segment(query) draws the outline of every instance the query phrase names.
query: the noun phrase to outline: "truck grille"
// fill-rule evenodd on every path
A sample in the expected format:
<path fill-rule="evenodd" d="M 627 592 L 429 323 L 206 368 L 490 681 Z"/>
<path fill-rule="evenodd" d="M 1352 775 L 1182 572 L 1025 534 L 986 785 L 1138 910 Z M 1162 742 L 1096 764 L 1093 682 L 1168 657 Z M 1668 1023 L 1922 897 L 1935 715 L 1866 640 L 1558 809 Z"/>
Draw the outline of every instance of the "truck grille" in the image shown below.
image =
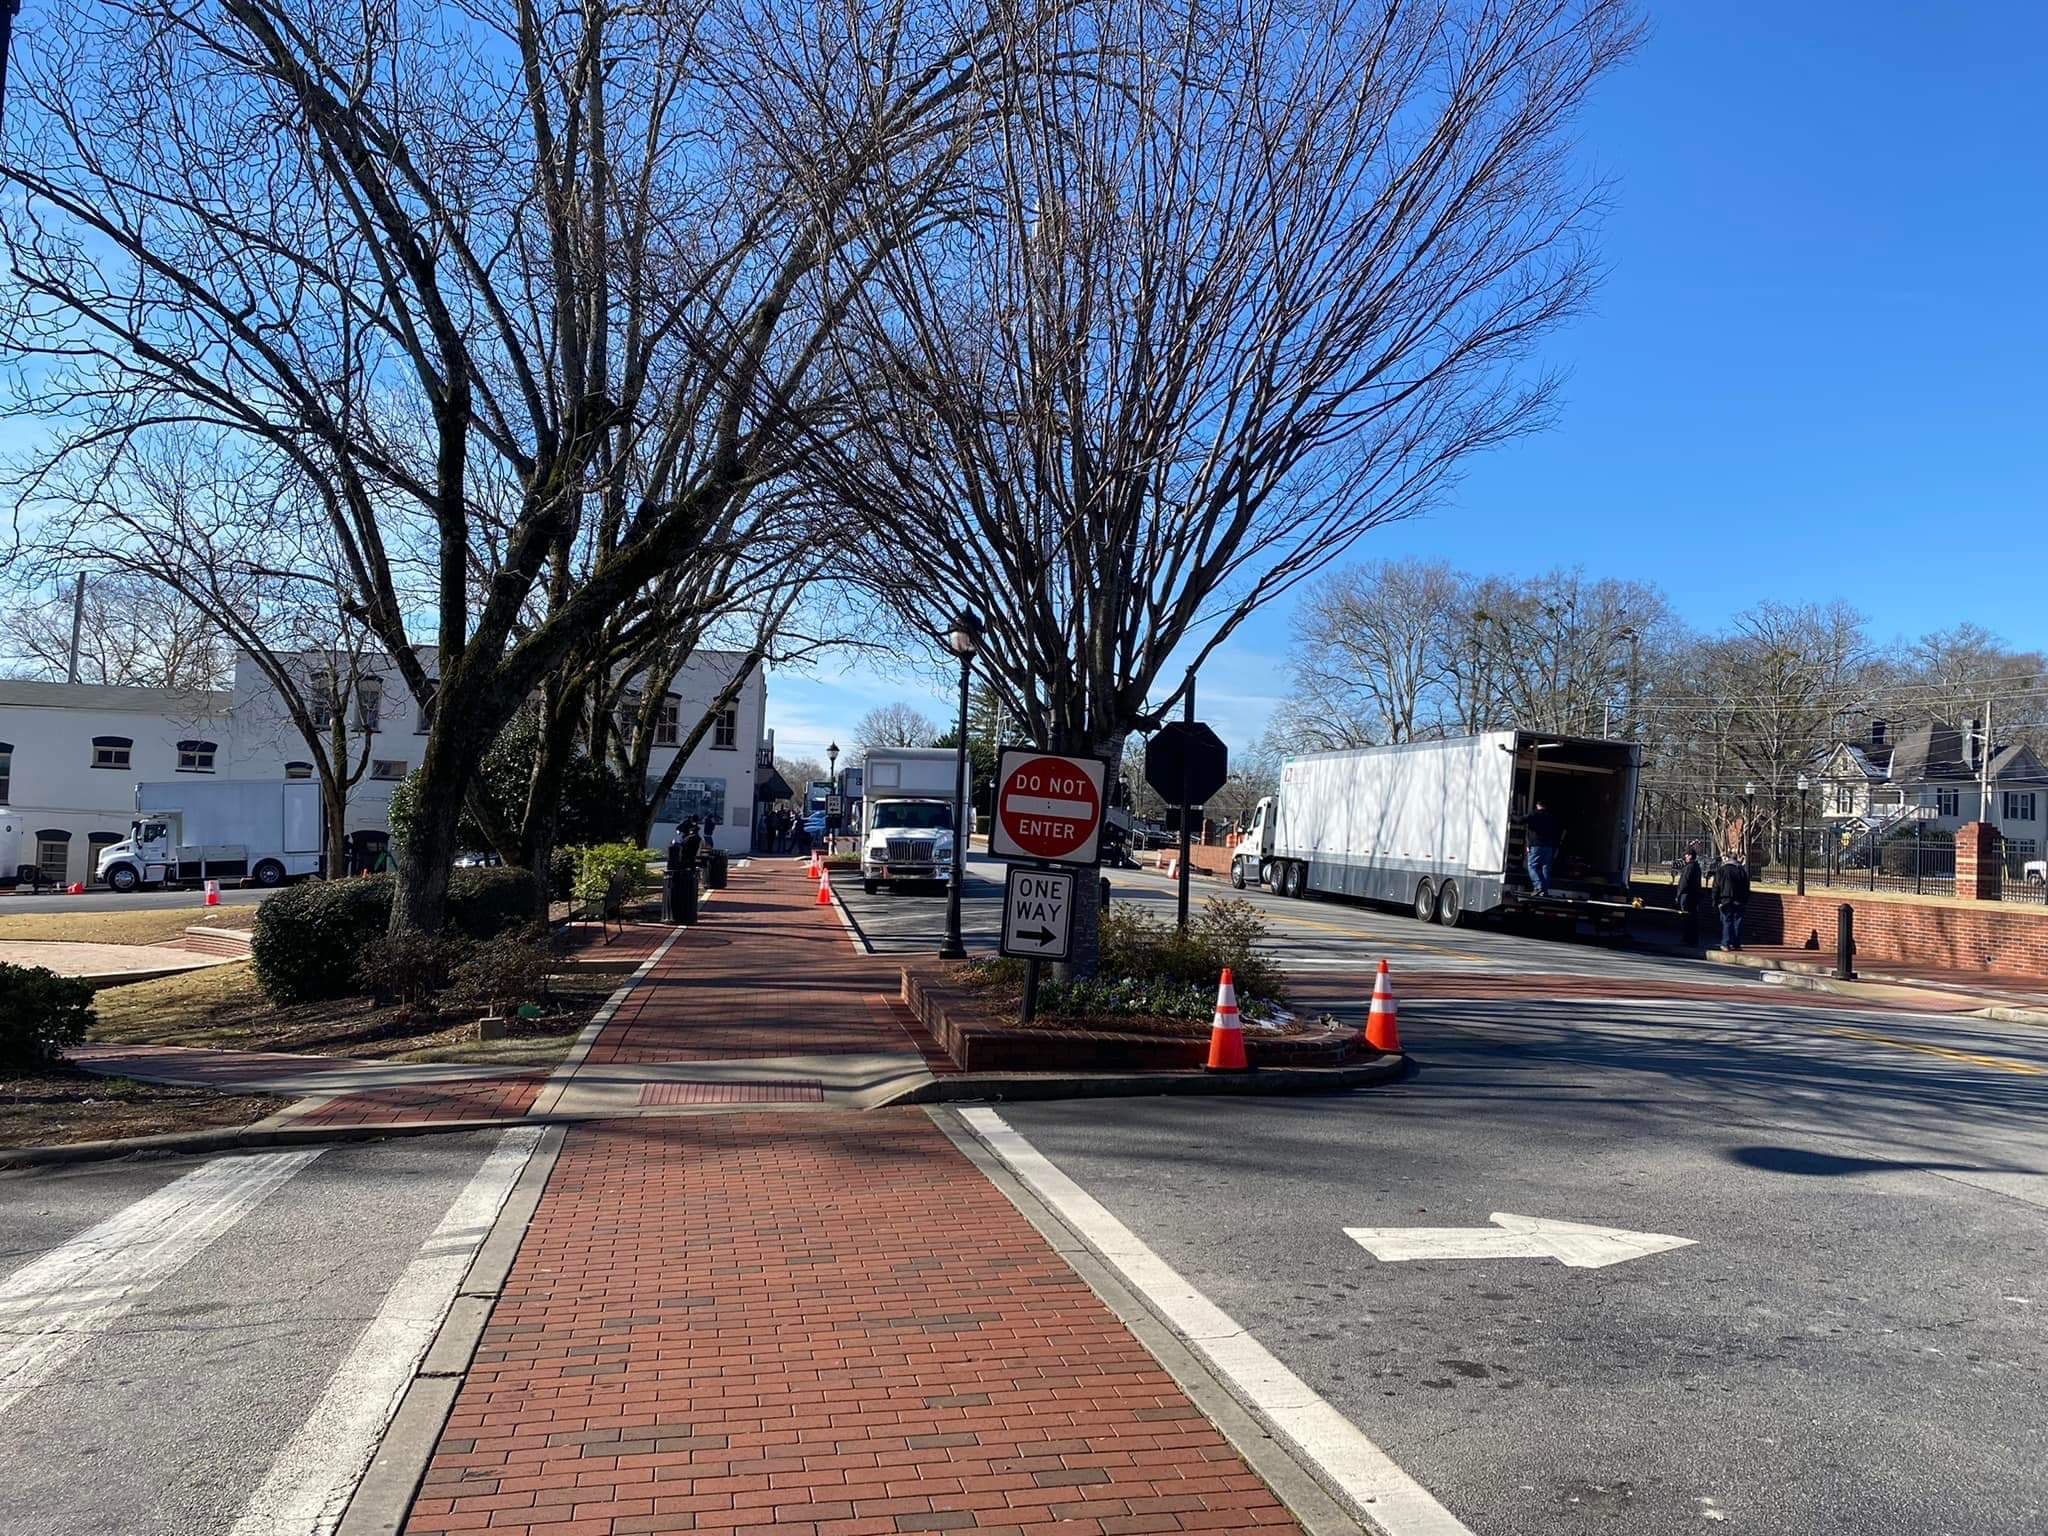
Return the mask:
<path fill-rule="evenodd" d="M 887 858 L 890 863 L 932 863 L 934 843 L 892 839 L 887 844 Z"/>

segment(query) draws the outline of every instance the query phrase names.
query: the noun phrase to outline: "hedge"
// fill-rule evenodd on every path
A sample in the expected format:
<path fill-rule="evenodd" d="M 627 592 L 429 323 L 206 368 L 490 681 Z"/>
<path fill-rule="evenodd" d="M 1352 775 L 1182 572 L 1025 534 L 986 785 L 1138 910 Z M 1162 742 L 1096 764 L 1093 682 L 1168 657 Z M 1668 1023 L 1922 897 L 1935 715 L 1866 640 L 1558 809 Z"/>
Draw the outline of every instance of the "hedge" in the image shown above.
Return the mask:
<path fill-rule="evenodd" d="M 295 885 L 268 898 L 258 909 L 251 946 L 256 978 L 267 996 L 279 1003 L 291 1003 L 346 996 L 359 990 L 358 960 L 365 946 L 388 931 L 396 877 L 385 874 Z M 453 871 L 448 892 L 448 928 L 472 939 L 487 940 L 535 918 L 534 884 L 527 871 L 507 868 L 478 868 Z"/>
<path fill-rule="evenodd" d="M 81 979 L 61 977 L 43 967 L 27 968 L 0 963 L 0 1068 L 36 1068 L 57 1062 L 67 1047 L 81 1041 L 94 1018 L 92 1003 L 94 985 Z"/>

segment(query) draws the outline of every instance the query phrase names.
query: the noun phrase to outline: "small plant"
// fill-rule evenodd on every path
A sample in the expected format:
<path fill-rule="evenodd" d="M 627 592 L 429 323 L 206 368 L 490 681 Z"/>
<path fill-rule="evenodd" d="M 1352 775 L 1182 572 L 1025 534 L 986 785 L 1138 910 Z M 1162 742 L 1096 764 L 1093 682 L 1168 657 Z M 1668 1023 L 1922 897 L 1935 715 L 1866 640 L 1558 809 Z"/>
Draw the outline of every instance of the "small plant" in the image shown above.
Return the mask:
<path fill-rule="evenodd" d="M 647 878 L 647 851 L 636 845 L 616 842 L 579 848 L 574 893 L 577 900 L 598 907 L 606 916 L 617 916 L 623 911 L 626 901 L 638 891 Z"/>
<path fill-rule="evenodd" d="M 44 967 L 26 968 L 0 963 L 0 1068 L 31 1069 L 46 1066 L 60 1059 L 65 1049 L 83 1040 L 95 1017 L 92 1007 L 93 987 L 88 981 L 59 976 Z"/>
<path fill-rule="evenodd" d="M 506 934 L 469 948 L 452 968 L 442 1000 L 446 1005 L 489 1013 L 508 1012 L 522 1002 L 545 999 L 554 961 L 537 928 Z"/>
<path fill-rule="evenodd" d="M 356 963 L 361 986 L 381 1003 L 397 1003 L 417 1008 L 430 1004 L 449 983 L 450 975 L 476 946 L 467 940 L 448 936 L 408 932 L 376 938 L 363 946 Z"/>

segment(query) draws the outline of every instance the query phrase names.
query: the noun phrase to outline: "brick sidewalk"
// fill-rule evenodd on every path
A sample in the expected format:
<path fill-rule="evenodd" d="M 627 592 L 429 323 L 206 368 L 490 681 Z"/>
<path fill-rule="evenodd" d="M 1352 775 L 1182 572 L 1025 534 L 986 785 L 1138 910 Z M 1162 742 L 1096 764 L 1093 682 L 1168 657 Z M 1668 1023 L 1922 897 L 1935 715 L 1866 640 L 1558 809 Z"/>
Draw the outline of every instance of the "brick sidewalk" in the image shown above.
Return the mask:
<path fill-rule="evenodd" d="M 497 1536 L 610 1536 L 654 1532 L 773 1532 L 780 1536 L 870 1536 L 964 1530 L 1021 1536 L 1298 1529 L 1284 1509 L 1113 1314 L 924 1114 L 907 1110 L 856 1116 L 744 1115 L 614 1122 L 571 1130 L 428 1470 L 406 1530 L 416 1536 L 485 1529 Z"/>

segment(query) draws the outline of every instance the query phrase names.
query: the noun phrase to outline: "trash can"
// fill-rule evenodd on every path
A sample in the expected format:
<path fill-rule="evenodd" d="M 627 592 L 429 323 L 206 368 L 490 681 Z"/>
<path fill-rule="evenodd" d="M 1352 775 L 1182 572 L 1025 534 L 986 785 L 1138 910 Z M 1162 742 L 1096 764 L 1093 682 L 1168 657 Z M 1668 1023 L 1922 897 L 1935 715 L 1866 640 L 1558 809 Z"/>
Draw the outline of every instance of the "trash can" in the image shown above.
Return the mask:
<path fill-rule="evenodd" d="M 688 926 L 697 920 L 699 893 L 696 866 L 677 866 L 669 868 L 663 875 L 661 902 L 661 919 L 664 923 Z"/>
<path fill-rule="evenodd" d="M 725 851 L 714 849 L 708 852 L 705 862 L 705 887 L 715 890 L 726 888 L 728 878 L 728 857 Z"/>

